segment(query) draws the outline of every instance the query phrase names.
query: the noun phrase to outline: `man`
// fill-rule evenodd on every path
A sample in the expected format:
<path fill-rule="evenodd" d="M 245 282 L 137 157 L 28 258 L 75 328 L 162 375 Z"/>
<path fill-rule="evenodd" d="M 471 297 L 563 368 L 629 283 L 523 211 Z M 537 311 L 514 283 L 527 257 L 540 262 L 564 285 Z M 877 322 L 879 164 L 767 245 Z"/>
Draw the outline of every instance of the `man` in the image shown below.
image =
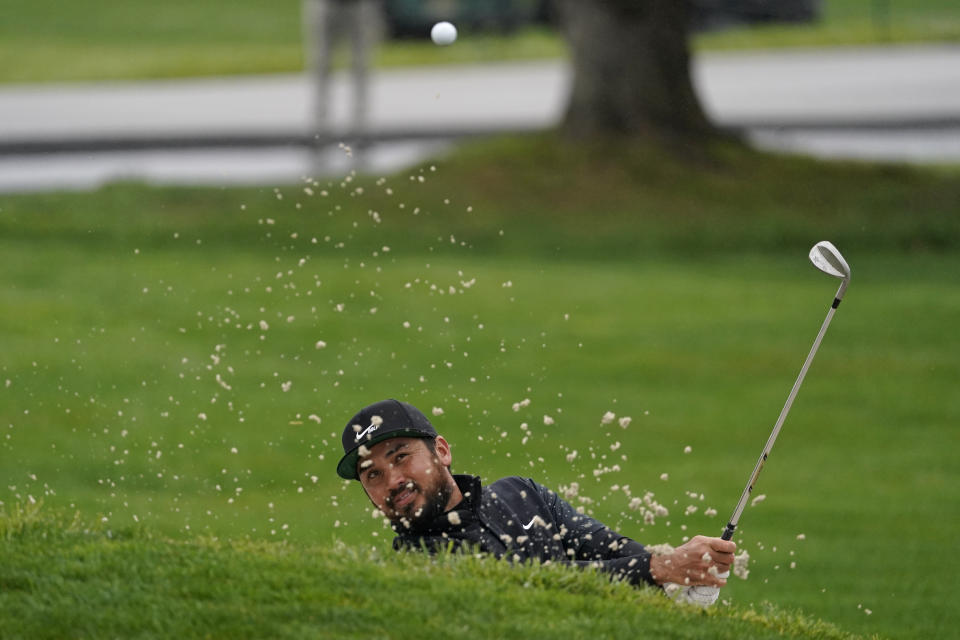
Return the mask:
<path fill-rule="evenodd" d="M 336 470 L 342 478 L 359 480 L 371 502 L 388 517 L 397 536 L 392 543 L 395 549 L 424 549 L 428 551 L 472 549 L 517 561 L 561 562 L 574 565 L 595 567 L 632 584 L 700 586 L 698 604 L 712 604 L 732 564 L 735 543 L 698 535 L 669 554 L 653 555 L 639 543 L 617 533 L 595 519 L 579 513 L 555 493 L 530 479 L 509 476 L 483 487 L 478 477 L 450 473 L 452 457 L 449 443 L 439 435 L 425 415 L 410 404 L 391 399 L 372 404 L 355 415 L 346 426 L 342 439 L 344 454 Z"/>

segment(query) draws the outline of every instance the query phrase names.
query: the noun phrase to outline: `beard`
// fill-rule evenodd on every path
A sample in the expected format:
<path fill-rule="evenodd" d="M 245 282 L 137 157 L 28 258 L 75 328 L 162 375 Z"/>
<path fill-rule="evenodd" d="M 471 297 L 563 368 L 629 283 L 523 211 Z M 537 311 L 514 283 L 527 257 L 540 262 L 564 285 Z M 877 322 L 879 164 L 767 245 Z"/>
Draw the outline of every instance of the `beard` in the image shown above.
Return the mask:
<path fill-rule="evenodd" d="M 389 517 L 392 526 L 396 532 L 411 531 L 421 531 L 429 528 L 430 524 L 445 513 L 447 505 L 453 493 L 453 488 L 450 484 L 449 479 L 445 479 L 441 474 L 437 474 L 437 482 L 432 486 L 426 487 L 410 481 L 403 487 L 392 492 L 386 501 L 394 513 Z M 424 497 L 424 503 L 419 506 L 409 504 L 395 510 L 392 505 L 394 497 L 407 490 L 411 490 L 418 493 Z"/>

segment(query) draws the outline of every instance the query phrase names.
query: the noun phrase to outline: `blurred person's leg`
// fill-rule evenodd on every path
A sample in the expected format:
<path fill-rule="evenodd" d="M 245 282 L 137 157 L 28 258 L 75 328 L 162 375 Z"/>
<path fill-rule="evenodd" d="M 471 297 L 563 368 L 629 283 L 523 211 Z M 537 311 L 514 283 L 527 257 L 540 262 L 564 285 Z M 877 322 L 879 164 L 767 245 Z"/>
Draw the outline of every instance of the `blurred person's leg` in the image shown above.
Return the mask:
<path fill-rule="evenodd" d="M 338 37 L 338 22 L 342 22 L 339 9 L 342 3 L 337 0 L 302 0 L 302 14 L 305 63 L 311 87 L 310 106 L 310 134 L 312 138 L 312 150 L 315 164 L 319 162 L 320 155 L 324 148 L 330 141 L 331 132 L 330 119 L 330 100 L 331 72 L 335 48 Z"/>
<path fill-rule="evenodd" d="M 383 26 L 382 6 L 380 0 L 357 0 L 350 3 L 352 12 L 350 16 L 350 37 L 352 45 L 353 115 L 352 122 L 356 148 L 368 146 L 370 133 L 369 120 L 369 73 L 375 49 L 380 39 Z"/>

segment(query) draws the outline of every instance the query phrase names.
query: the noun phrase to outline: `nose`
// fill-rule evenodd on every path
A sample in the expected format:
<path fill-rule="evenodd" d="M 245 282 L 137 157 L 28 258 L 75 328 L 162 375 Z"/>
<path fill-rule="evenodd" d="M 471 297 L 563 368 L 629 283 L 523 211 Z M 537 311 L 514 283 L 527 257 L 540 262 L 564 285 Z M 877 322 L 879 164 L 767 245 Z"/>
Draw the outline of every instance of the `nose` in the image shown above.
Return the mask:
<path fill-rule="evenodd" d="M 408 481 L 404 474 L 398 469 L 394 468 L 391 464 L 387 472 L 387 487 L 389 487 L 391 492 L 401 489 L 408 483 Z"/>

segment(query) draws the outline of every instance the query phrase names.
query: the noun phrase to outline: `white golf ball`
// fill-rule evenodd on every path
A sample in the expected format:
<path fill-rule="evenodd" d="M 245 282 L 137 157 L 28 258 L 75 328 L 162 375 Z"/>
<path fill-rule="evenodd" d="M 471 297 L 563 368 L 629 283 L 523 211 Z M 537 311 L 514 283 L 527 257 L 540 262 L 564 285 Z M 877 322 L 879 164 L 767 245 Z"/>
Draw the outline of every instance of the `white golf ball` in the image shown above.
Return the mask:
<path fill-rule="evenodd" d="M 451 23 L 446 21 L 442 21 L 435 24 L 431 30 L 431 37 L 434 43 L 438 45 L 448 45 L 453 43 L 457 37 L 457 28 Z"/>

